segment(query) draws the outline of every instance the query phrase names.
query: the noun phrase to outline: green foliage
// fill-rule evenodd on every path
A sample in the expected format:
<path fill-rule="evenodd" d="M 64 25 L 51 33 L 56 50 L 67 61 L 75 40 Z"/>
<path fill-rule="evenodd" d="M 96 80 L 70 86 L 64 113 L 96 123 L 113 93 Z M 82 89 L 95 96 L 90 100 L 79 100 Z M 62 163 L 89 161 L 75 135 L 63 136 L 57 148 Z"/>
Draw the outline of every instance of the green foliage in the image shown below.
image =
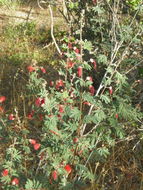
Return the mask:
<path fill-rule="evenodd" d="M 29 62 L 29 66 L 24 71 L 27 78 L 27 89 L 26 100 L 29 106 L 24 110 L 24 114 L 20 115 L 15 107 L 12 115 L 8 113 L 1 113 L 0 126 L 0 131 L 6 135 L 5 144 L 4 158 L 0 166 L 2 172 L 8 169 L 9 174 L 5 173 L 1 176 L 1 183 L 5 189 L 16 189 L 20 188 L 31 189 L 38 189 L 42 188 L 51 189 L 75 189 L 78 183 L 92 183 L 100 180 L 103 174 L 103 181 L 108 177 L 105 171 L 102 175 L 101 170 L 105 165 L 105 170 L 110 160 L 110 155 L 120 141 L 124 141 L 129 144 L 126 137 L 133 131 L 140 134 L 140 125 L 143 115 L 133 102 L 134 88 L 136 81 L 131 81 L 128 75 L 141 58 L 140 52 L 142 28 L 135 16 L 132 21 L 129 14 L 125 19 L 121 8 L 125 6 L 124 1 L 119 5 L 112 1 L 102 1 L 97 3 L 92 1 L 66 1 L 67 10 L 71 33 L 60 40 L 62 54 L 58 58 L 58 62 L 62 64 L 51 82 L 49 76 L 50 70 L 44 70 L 39 63 L 38 55 L 33 55 L 34 61 Z M 20 25 L 17 29 L 16 37 L 21 38 L 24 34 L 24 39 L 36 35 L 35 25 L 31 23 L 26 25 Z M 18 60 L 17 54 L 12 54 L 11 60 L 15 61 Z M 21 181 L 13 185 L 12 180 L 15 177 Z M 9 36 L 15 36 L 11 33 L 9 29 Z M 111 170 L 112 175 L 118 178 L 115 174 Z M 134 55 L 137 50 L 138 56 Z M 117 150 L 112 153 L 116 154 Z M 127 64 L 132 60 L 131 64 Z"/>
<path fill-rule="evenodd" d="M 33 180 L 28 179 L 25 185 L 25 189 L 30 190 L 34 189 L 38 189 L 42 188 L 42 186 L 39 181 Z"/>
<path fill-rule="evenodd" d="M 19 5 L 20 1 L 21 0 L 14 0 L 16 1 L 10 0 L 0 0 L 0 6 L 7 6 L 5 7 L 12 9 L 10 8 L 14 8 Z"/>
<path fill-rule="evenodd" d="M 129 4 L 132 9 L 136 10 L 138 7 L 139 6 L 142 4 L 142 0 L 127 0 L 128 5 Z"/>

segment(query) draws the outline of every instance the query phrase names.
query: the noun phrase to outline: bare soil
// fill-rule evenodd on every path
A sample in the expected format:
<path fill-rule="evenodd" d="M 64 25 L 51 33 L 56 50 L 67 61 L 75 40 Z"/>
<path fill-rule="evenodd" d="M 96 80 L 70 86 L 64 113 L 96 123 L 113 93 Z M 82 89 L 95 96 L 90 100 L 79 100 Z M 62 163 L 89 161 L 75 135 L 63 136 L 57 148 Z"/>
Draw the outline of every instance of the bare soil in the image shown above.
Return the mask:
<path fill-rule="evenodd" d="M 18 7 L 14 9 L 12 7 L 12 9 L 4 7 L 0 7 L 0 29 L 1 29 L 6 25 L 11 24 L 15 25 L 26 22 L 32 22 L 32 21 L 36 23 L 36 24 L 39 28 L 43 27 L 47 27 L 49 28 L 51 23 L 51 19 L 50 14 L 48 9 L 41 9 L 37 7 L 32 7 L 32 8 L 29 6 L 25 6 L 21 7 Z M 59 14 L 56 13 L 56 16 L 54 13 L 54 25 L 58 26 L 59 28 L 61 25 L 62 29 L 64 27 L 66 27 L 66 23 L 64 22 L 63 17 Z"/>

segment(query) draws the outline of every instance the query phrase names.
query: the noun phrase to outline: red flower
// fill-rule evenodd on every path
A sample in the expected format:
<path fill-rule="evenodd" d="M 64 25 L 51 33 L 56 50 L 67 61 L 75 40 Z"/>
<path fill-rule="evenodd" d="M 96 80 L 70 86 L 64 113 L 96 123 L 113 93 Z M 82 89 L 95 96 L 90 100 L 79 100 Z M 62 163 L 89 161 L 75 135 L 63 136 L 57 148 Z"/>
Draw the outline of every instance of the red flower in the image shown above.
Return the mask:
<path fill-rule="evenodd" d="M 38 114 L 40 115 L 38 116 L 40 121 L 44 120 L 43 119 L 43 115 L 42 114 Z"/>
<path fill-rule="evenodd" d="M 81 77 L 82 76 L 82 72 L 83 70 L 81 66 L 79 66 L 78 69 L 77 74 L 78 72 L 78 77 Z"/>
<path fill-rule="evenodd" d="M 119 117 L 119 116 L 116 112 L 115 117 L 117 120 Z"/>
<path fill-rule="evenodd" d="M 70 61 L 67 62 L 67 67 L 70 68 L 74 68 L 72 67 L 76 64 L 74 62 Z"/>
<path fill-rule="evenodd" d="M 89 88 L 89 90 L 92 96 L 94 95 L 95 91 L 95 90 L 94 86 L 90 85 Z"/>
<path fill-rule="evenodd" d="M 71 173 L 72 169 L 70 165 L 68 163 L 64 168 L 67 172 L 68 174 Z"/>
<path fill-rule="evenodd" d="M 7 169 L 4 169 L 2 172 L 2 176 L 7 176 L 9 172 Z"/>
<path fill-rule="evenodd" d="M 15 116 L 12 114 L 10 114 L 8 118 L 10 118 L 8 119 L 12 121 L 15 120 Z"/>
<path fill-rule="evenodd" d="M 32 111 L 28 114 L 27 118 L 28 116 L 28 119 L 33 119 L 34 111 Z"/>
<path fill-rule="evenodd" d="M 92 82 L 93 80 L 91 76 L 87 76 L 86 79 L 87 80 Z"/>
<path fill-rule="evenodd" d="M 38 107 L 42 106 L 45 102 L 45 99 L 44 98 L 40 98 L 40 97 L 35 100 L 35 105 Z"/>
<path fill-rule="evenodd" d="M 60 78 L 57 82 L 56 80 L 56 89 L 59 89 L 60 87 L 64 87 L 64 84 L 62 80 Z"/>
<path fill-rule="evenodd" d="M 0 103 L 3 103 L 6 99 L 6 97 L 4 96 L 0 96 Z"/>
<path fill-rule="evenodd" d="M 12 185 L 18 185 L 19 183 L 19 179 L 18 178 L 14 178 L 12 181 Z"/>
<path fill-rule="evenodd" d="M 91 106 L 91 103 L 90 103 L 86 101 L 82 103 L 85 105 Z"/>
<path fill-rule="evenodd" d="M 97 65 L 95 60 L 91 58 L 90 60 L 94 67 L 95 70 L 97 67 Z"/>
<path fill-rule="evenodd" d="M 30 144 L 35 145 L 36 144 L 36 140 L 34 139 L 29 139 Z"/>
<path fill-rule="evenodd" d="M 54 82 L 52 81 L 50 81 L 50 85 L 51 87 L 54 86 Z"/>
<path fill-rule="evenodd" d="M 80 50 L 76 47 L 72 48 L 74 49 L 75 53 L 79 54 L 80 52 Z"/>
<path fill-rule="evenodd" d="M 42 67 L 39 69 L 43 72 L 41 73 L 46 73 L 46 69 L 43 67 Z"/>
<path fill-rule="evenodd" d="M 79 139 L 75 137 L 73 140 L 74 143 L 78 143 Z"/>
<path fill-rule="evenodd" d="M 36 70 L 36 68 L 32 66 L 28 66 L 27 69 L 29 72 L 32 72 Z"/>
<path fill-rule="evenodd" d="M 93 4 L 96 4 L 97 2 L 97 0 L 92 0 Z"/>
<path fill-rule="evenodd" d="M 113 89 L 111 85 L 109 88 L 109 94 L 112 95 L 113 93 Z"/>
<path fill-rule="evenodd" d="M 55 180 L 57 180 L 58 176 L 57 171 L 55 169 L 52 173 L 52 178 Z"/>
<path fill-rule="evenodd" d="M 28 119 L 32 119 L 33 117 L 33 116 L 30 112 L 27 117 Z"/>
<path fill-rule="evenodd" d="M 59 105 L 59 112 L 62 113 L 64 112 L 64 105 Z"/>
<path fill-rule="evenodd" d="M 60 134 L 52 130 L 50 130 L 50 132 L 58 136 L 60 136 Z"/>
<path fill-rule="evenodd" d="M 41 146 L 41 144 L 37 143 L 35 144 L 34 145 L 34 150 L 38 150 Z"/>

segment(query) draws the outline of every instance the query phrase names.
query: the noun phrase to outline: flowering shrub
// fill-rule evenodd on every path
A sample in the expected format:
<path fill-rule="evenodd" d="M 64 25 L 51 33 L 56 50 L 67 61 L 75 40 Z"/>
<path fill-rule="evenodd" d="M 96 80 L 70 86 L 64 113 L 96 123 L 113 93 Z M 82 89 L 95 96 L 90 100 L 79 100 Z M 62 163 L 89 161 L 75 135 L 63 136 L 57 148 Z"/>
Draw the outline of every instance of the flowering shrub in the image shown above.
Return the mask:
<path fill-rule="evenodd" d="M 104 46 L 95 51 L 91 41 L 83 38 L 84 29 L 81 27 L 77 38 L 65 37 L 61 42 L 61 47 L 62 55 L 60 55 L 59 61 L 61 66 L 57 73 L 57 77 L 52 81 L 48 80 L 48 71 L 43 67 L 36 65 L 30 65 L 26 68 L 26 72 L 29 76 L 29 80 L 27 85 L 29 94 L 27 96 L 32 101 L 30 109 L 28 106 L 26 116 L 21 116 L 16 108 L 10 114 L 5 112 L 3 107 L 8 98 L 4 96 L 0 96 L 0 140 L 5 149 L 0 167 L 1 171 L 1 185 L 4 190 L 19 189 L 78 189 L 81 184 L 96 183 L 100 180 L 101 165 L 103 165 L 118 141 L 125 140 L 128 132 L 134 127 L 138 130 L 138 125 L 141 121 L 142 115 L 139 110 L 132 103 L 130 96 L 134 91 L 129 83 L 127 74 L 120 69 L 124 66 L 120 64 L 126 62 L 126 55 L 124 59 L 124 53 L 122 45 L 128 43 L 128 39 L 123 36 L 117 36 L 121 41 L 116 41 L 115 35 L 111 40 L 108 35 L 107 41 L 104 41 L 105 33 L 102 33 L 97 44 L 100 46 L 100 40 Z M 93 10 L 100 15 L 101 7 L 96 7 L 97 1 L 90 1 L 88 5 L 94 4 L 97 10 Z M 70 4 L 69 9 L 74 11 L 78 8 L 78 4 Z M 97 37 L 99 31 L 95 31 Z M 109 48 L 109 40 L 112 46 Z M 129 45 L 133 43 L 132 38 Z M 105 54 L 101 54 L 102 49 Z"/>
<path fill-rule="evenodd" d="M 40 73 L 41 67 L 28 66 L 27 71 L 29 74 L 29 80 L 28 87 L 30 95 L 33 99 L 33 104 L 27 115 L 27 119 L 23 118 L 19 118 L 18 113 L 7 115 L 7 120 L 4 115 L 1 120 L 1 128 L 3 134 L 7 134 L 4 139 L 7 147 L 5 151 L 5 158 L 1 166 L 2 168 L 1 182 L 4 189 L 14 189 L 23 188 L 28 189 L 32 188 L 35 189 L 46 188 L 50 189 L 55 188 L 67 188 L 71 189 L 76 187 L 76 184 L 81 183 L 91 182 L 95 181 L 96 177 L 95 173 L 91 170 L 91 165 L 96 162 L 104 162 L 110 153 L 110 149 L 115 143 L 116 139 L 124 138 L 125 134 L 125 129 L 121 126 L 126 125 L 126 122 L 130 123 L 137 121 L 140 117 L 138 111 L 129 105 L 129 100 L 124 100 L 120 95 L 127 81 L 125 80 L 116 82 L 116 76 L 109 84 L 108 78 L 104 78 L 98 86 L 91 76 L 89 71 L 93 70 L 96 76 L 98 65 L 93 61 L 84 61 L 81 54 L 75 52 L 73 48 L 69 48 L 67 43 L 64 53 L 67 61 L 61 60 L 61 68 L 59 71 L 59 78 L 51 83 L 42 78 Z M 7 99 L 1 95 L 1 105 Z M 48 76 L 48 70 L 42 74 Z M 108 68 L 106 73 L 110 73 Z M 87 51 L 88 49 L 83 49 Z"/>

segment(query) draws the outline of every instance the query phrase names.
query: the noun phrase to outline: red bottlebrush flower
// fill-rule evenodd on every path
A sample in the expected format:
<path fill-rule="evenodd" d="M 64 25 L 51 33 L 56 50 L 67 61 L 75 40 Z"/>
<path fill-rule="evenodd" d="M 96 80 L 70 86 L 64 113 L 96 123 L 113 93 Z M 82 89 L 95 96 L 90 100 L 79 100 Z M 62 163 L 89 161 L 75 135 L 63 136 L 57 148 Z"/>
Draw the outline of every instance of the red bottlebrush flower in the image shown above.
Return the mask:
<path fill-rule="evenodd" d="M 95 60 L 91 58 L 90 61 L 93 65 L 95 70 L 96 70 L 97 66 L 96 61 Z"/>
<path fill-rule="evenodd" d="M 4 109 L 1 105 L 0 108 L 0 113 L 4 113 Z"/>
<path fill-rule="evenodd" d="M 52 81 L 50 81 L 50 86 L 53 87 L 54 86 L 54 82 Z"/>
<path fill-rule="evenodd" d="M 115 117 L 117 120 L 119 117 L 119 116 L 116 112 Z"/>
<path fill-rule="evenodd" d="M 48 116 L 50 118 L 54 116 L 51 114 L 46 116 Z"/>
<path fill-rule="evenodd" d="M 91 106 L 91 103 L 90 103 L 86 101 L 82 103 L 85 105 Z"/>
<path fill-rule="evenodd" d="M 2 172 L 2 176 L 7 176 L 9 173 L 10 172 L 6 169 L 5 168 Z"/>
<path fill-rule="evenodd" d="M 15 116 L 12 114 L 10 114 L 8 118 L 10 118 L 8 119 L 12 121 L 15 120 Z"/>
<path fill-rule="evenodd" d="M 6 97 L 4 96 L 0 96 L 0 103 L 3 103 L 6 99 Z"/>
<path fill-rule="evenodd" d="M 60 80 L 56 81 L 56 89 L 59 89 L 60 87 L 64 87 L 64 85 L 63 80 L 59 79 Z"/>
<path fill-rule="evenodd" d="M 58 176 L 58 174 L 56 170 L 55 169 L 52 173 L 52 178 L 55 180 L 57 180 Z"/>
<path fill-rule="evenodd" d="M 32 72 L 36 70 L 36 68 L 32 66 L 28 66 L 27 69 L 29 72 Z"/>
<path fill-rule="evenodd" d="M 81 77 L 82 75 L 83 69 L 80 65 L 78 68 L 77 74 L 78 72 L 78 77 Z"/>
<path fill-rule="evenodd" d="M 80 52 L 80 50 L 76 47 L 72 48 L 74 49 L 75 53 L 79 54 Z"/>
<path fill-rule="evenodd" d="M 45 99 L 43 97 L 41 100 L 41 105 L 45 104 Z"/>
<path fill-rule="evenodd" d="M 73 140 L 74 143 L 78 143 L 79 141 L 79 139 L 75 137 Z"/>
<path fill-rule="evenodd" d="M 94 86 L 90 85 L 89 88 L 89 90 L 92 96 L 95 94 L 95 90 Z"/>
<path fill-rule="evenodd" d="M 93 82 L 93 80 L 91 76 L 88 76 L 87 75 L 86 80 Z"/>
<path fill-rule="evenodd" d="M 18 178 L 14 178 L 11 183 L 13 184 L 11 185 L 18 185 L 19 183 L 19 179 Z"/>
<path fill-rule="evenodd" d="M 75 64 L 74 62 L 70 61 L 68 61 L 67 64 L 67 68 L 73 68 Z"/>
<path fill-rule="evenodd" d="M 6 99 L 6 97 L 4 96 L 0 96 L 0 103 L 3 103 Z"/>
<path fill-rule="evenodd" d="M 43 119 L 43 115 L 42 114 L 38 114 L 40 115 L 38 116 L 40 121 L 44 120 Z"/>
<path fill-rule="evenodd" d="M 35 101 L 35 105 L 38 107 L 41 106 L 41 98 L 37 98 Z"/>
<path fill-rule="evenodd" d="M 72 43 L 69 42 L 68 44 L 68 48 L 71 49 L 72 49 Z"/>
<path fill-rule="evenodd" d="M 93 4 L 96 4 L 97 2 L 97 0 L 92 0 Z"/>
<path fill-rule="evenodd" d="M 36 144 L 36 140 L 34 139 L 29 139 L 30 144 L 35 145 Z"/>
<path fill-rule="evenodd" d="M 68 163 L 64 168 L 67 172 L 69 175 L 71 173 L 72 169 L 70 165 Z"/>
<path fill-rule="evenodd" d="M 30 111 L 32 112 L 28 113 L 27 118 L 29 119 L 33 119 L 34 111 Z"/>
<path fill-rule="evenodd" d="M 35 101 L 35 105 L 38 107 L 42 106 L 45 102 L 45 99 L 43 98 L 37 98 Z"/>
<path fill-rule="evenodd" d="M 59 105 L 59 112 L 62 113 L 64 112 L 64 105 Z"/>
<path fill-rule="evenodd" d="M 35 144 L 34 144 L 33 148 L 34 146 L 34 150 L 38 150 L 41 146 L 41 144 L 37 143 Z"/>
<path fill-rule="evenodd" d="M 109 88 L 109 94 L 112 95 L 113 93 L 113 89 L 111 85 Z"/>
<path fill-rule="evenodd" d="M 41 73 L 46 73 L 46 69 L 43 67 L 42 67 L 39 69 L 43 72 Z"/>
<path fill-rule="evenodd" d="M 50 130 L 50 132 L 58 136 L 60 136 L 60 134 L 52 130 Z"/>
<path fill-rule="evenodd" d="M 32 118 L 33 120 L 33 116 L 30 112 L 27 116 L 27 118 L 31 120 Z"/>

